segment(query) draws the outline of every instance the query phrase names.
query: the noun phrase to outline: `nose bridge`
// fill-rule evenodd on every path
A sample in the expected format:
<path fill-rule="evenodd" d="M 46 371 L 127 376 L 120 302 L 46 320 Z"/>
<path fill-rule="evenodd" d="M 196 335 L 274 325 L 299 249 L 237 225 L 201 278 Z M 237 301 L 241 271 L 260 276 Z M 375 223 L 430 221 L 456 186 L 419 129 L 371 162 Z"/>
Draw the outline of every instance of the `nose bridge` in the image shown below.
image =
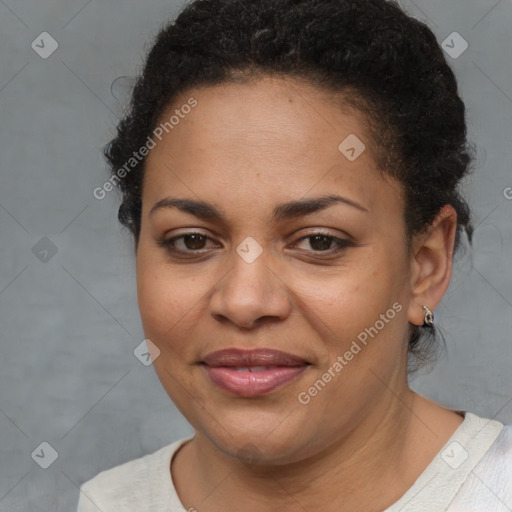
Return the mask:
<path fill-rule="evenodd" d="M 250 326 L 261 317 L 269 317 L 284 318 L 289 312 L 290 305 L 286 288 L 272 268 L 272 263 L 267 252 L 253 240 L 245 239 L 233 252 L 230 263 L 232 268 L 221 281 L 211 299 L 211 315 L 225 317 L 235 323 L 245 327 Z"/>
<path fill-rule="evenodd" d="M 260 295 L 264 295 L 273 287 L 272 278 L 274 275 L 270 268 L 271 263 L 267 254 L 257 254 L 256 249 L 244 241 L 236 250 L 232 257 L 232 270 L 228 275 L 229 285 L 234 288 L 239 289 L 242 291 L 246 288 L 250 289 Z"/>
<path fill-rule="evenodd" d="M 225 292 L 238 296 L 237 298 L 243 302 L 250 301 L 255 304 L 264 302 L 276 287 L 276 283 L 274 283 L 275 276 L 270 267 L 271 263 L 267 255 L 262 249 L 258 249 L 250 239 L 241 243 L 234 252 L 231 259 L 232 269 L 226 277 L 225 288 Z"/>

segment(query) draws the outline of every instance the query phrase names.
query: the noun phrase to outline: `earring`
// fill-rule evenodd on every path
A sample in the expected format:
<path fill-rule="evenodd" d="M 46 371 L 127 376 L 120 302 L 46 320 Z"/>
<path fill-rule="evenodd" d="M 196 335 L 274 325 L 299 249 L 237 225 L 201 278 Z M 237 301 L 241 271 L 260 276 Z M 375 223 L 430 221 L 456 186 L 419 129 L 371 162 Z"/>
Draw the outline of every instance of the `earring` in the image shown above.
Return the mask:
<path fill-rule="evenodd" d="M 425 309 L 424 323 L 423 326 L 433 327 L 434 323 L 434 317 L 433 313 L 427 306 L 423 305 L 423 309 Z"/>

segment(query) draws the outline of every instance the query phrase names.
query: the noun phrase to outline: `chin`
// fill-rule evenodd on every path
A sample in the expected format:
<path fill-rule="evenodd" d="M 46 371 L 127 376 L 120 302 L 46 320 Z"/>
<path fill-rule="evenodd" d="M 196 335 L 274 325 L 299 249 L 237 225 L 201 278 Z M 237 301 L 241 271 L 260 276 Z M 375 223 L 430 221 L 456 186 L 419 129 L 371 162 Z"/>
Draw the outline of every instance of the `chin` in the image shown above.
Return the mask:
<path fill-rule="evenodd" d="M 263 429 L 259 426 L 245 424 L 239 425 L 236 429 L 226 430 L 217 424 L 207 431 L 200 429 L 210 442 L 220 451 L 229 456 L 250 464 L 278 465 L 294 462 L 303 458 L 299 455 L 309 443 L 302 437 L 304 429 L 299 425 L 293 429 L 288 425 L 286 430 L 277 428 L 273 432 L 270 428 Z"/>

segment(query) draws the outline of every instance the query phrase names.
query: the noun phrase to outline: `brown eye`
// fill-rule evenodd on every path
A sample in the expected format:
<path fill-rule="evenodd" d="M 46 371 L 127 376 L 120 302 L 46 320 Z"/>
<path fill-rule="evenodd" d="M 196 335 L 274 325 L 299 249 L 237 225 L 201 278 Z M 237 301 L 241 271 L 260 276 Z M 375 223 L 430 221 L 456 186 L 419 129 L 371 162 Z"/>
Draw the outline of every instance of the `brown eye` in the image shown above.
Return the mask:
<path fill-rule="evenodd" d="M 296 245 L 298 248 L 303 249 L 308 252 L 319 253 L 323 252 L 326 253 L 336 253 L 345 250 L 345 249 L 354 245 L 351 241 L 342 239 L 328 234 L 319 232 L 301 238 Z M 305 245 L 308 247 L 300 247 L 300 243 Z"/>
<path fill-rule="evenodd" d="M 310 242 L 310 246 L 315 250 L 323 251 L 329 249 L 333 241 L 332 237 L 322 235 L 309 236 Z"/>
<path fill-rule="evenodd" d="M 196 255 L 207 252 L 209 248 L 206 241 L 211 240 L 206 234 L 195 232 L 189 232 L 178 236 L 167 239 L 162 239 L 158 241 L 158 244 L 170 253 L 178 256 L 182 255 L 183 257 Z"/>
<path fill-rule="evenodd" d="M 188 249 L 193 250 L 198 250 L 204 248 L 206 237 L 202 235 L 196 234 L 192 234 L 190 235 L 186 235 L 182 237 L 184 244 Z"/>

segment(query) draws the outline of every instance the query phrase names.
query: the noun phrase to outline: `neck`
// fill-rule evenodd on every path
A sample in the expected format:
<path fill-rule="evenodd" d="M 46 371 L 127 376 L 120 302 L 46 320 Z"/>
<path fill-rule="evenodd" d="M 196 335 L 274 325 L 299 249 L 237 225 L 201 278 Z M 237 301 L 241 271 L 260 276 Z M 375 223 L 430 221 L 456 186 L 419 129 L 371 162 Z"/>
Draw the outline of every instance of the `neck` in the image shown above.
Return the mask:
<path fill-rule="evenodd" d="M 376 408 L 371 410 L 354 428 L 340 436 L 333 435 L 334 442 L 312 456 L 293 463 L 281 465 L 248 464 L 221 452 L 204 436 L 200 433 L 177 454 L 173 476 L 178 493 L 183 503 L 202 512 L 226 508 L 226 504 L 233 504 L 233 511 L 242 508 L 247 512 L 296 510 L 299 503 L 307 511 L 337 512 L 380 511 L 397 501 L 414 482 L 462 421 L 456 414 L 445 410 L 413 392 L 406 385 L 400 392 L 388 388 Z M 442 409 L 446 428 L 440 429 L 432 414 L 439 418 Z M 451 419 L 446 424 L 447 412 Z M 436 425 L 434 430 L 429 424 Z"/>

